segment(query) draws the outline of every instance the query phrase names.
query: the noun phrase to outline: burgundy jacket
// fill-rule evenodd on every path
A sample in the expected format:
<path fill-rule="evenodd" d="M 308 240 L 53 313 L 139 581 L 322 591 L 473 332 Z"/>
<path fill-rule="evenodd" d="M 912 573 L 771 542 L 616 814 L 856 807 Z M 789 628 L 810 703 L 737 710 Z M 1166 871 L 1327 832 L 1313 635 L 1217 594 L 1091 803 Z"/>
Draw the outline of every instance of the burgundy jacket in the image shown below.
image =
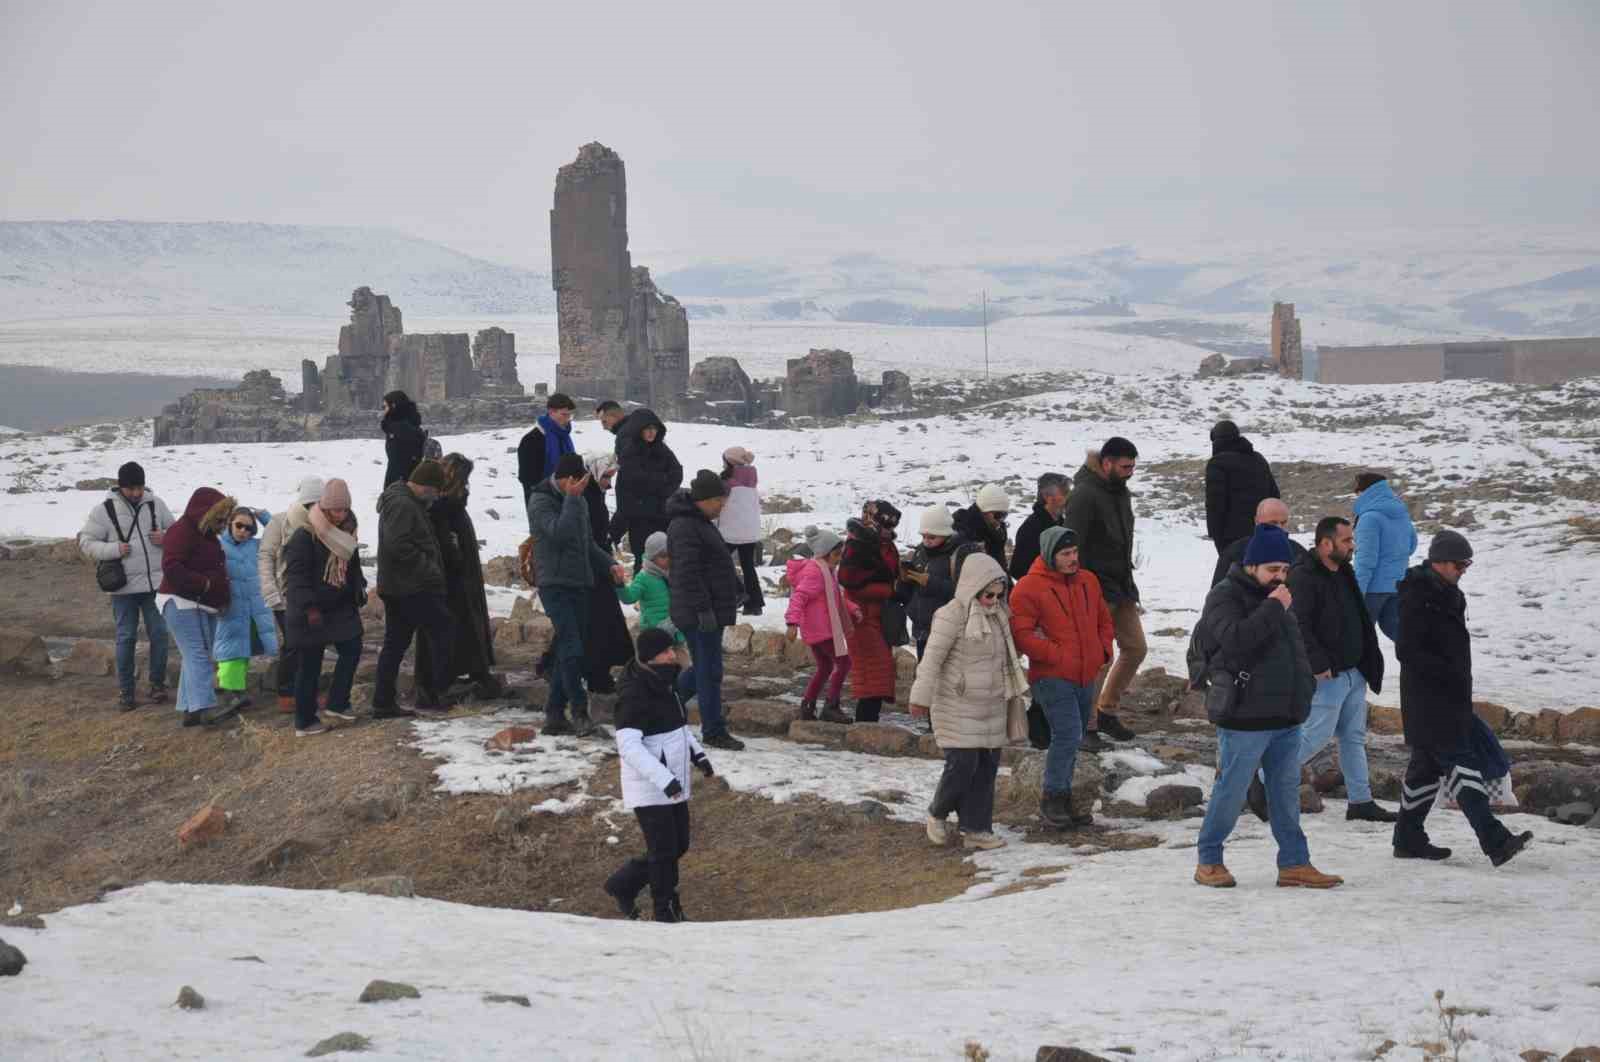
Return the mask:
<path fill-rule="evenodd" d="M 194 491 L 181 517 L 167 531 L 163 544 L 162 579 L 157 593 L 181 597 L 221 611 L 227 608 L 231 596 L 225 560 L 217 529 L 202 531 L 202 525 L 225 524 L 226 513 L 221 521 L 206 519 L 212 509 L 227 500 L 221 491 L 206 487 Z"/>

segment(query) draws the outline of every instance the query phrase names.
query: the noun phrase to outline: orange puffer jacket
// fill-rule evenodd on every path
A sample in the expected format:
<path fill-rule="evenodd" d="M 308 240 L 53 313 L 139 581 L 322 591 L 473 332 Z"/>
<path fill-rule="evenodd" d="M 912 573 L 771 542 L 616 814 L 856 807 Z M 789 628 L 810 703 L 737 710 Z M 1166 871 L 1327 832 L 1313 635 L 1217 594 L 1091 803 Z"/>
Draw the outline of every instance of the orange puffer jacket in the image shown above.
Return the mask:
<path fill-rule="evenodd" d="M 1012 633 L 1018 651 L 1028 657 L 1030 683 L 1045 678 L 1058 678 L 1084 687 L 1092 684 L 1104 663 L 1112 657 L 1114 627 L 1096 575 L 1084 569 L 1068 577 L 1049 567 L 1041 555 L 1015 587 L 1010 597 Z"/>

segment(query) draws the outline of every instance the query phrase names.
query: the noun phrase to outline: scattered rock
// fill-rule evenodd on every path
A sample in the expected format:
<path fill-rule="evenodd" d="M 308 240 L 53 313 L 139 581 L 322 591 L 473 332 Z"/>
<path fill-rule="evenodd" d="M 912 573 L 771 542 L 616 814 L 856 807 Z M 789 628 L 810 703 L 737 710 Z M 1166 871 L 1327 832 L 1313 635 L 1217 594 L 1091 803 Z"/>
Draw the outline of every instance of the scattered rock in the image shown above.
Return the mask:
<path fill-rule="evenodd" d="M 1103 1057 L 1073 1046 L 1057 1046 L 1045 1045 L 1039 1047 L 1035 1056 L 1035 1062 L 1111 1062 Z M 1220 358 L 1221 354 L 1213 356 Z"/>
<path fill-rule="evenodd" d="M 1200 361 L 1196 375 L 1200 378 L 1209 378 L 1222 375 L 1228 364 L 1227 358 L 1222 353 L 1212 353 Z M 1038 1062 L 1046 1062 L 1046 1058 L 1043 1053 L 1044 1049 L 1042 1047 Z"/>
<path fill-rule="evenodd" d="M 485 585 L 504 586 L 516 586 L 521 584 L 520 572 L 517 558 L 509 556 L 499 556 L 491 559 L 482 566 Z"/>
<path fill-rule="evenodd" d="M 1497 733 L 1504 732 L 1510 724 L 1512 712 L 1501 705 L 1490 702 L 1473 702 L 1472 706 L 1475 714 Z"/>
<path fill-rule="evenodd" d="M 918 661 L 914 651 L 909 651 L 903 648 L 895 651 L 894 657 L 896 680 L 908 682 L 914 680 L 916 672 Z"/>
<path fill-rule="evenodd" d="M 1365 1055 L 1366 1058 L 1373 1059 L 1381 1059 L 1391 1051 L 1398 1045 L 1393 1039 L 1385 1039 L 1384 1041 Z"/>
<path fill-rule="evenodd" d="M 1324 809 L 1324 804 L 1321 796 L 1312 785 L 1301 785 L 1299 790 L 1301 814 L 1310 814 L 1321 813 Z"/>
<path fill-rule="evenodd" d="M 38 676 L 47 676 L 51 674 L 50 656 L 44 641 L 39 635 L 15 628 L 0 627 L 0 673 L 11 673 Z"/>
<path fill-rule="evenodd" d="M 128 887 L 127 883 L 118 878 L 112 877 L 104 880 L 100 883 L 97 889 L 97 900 L 102 899 L 107 895 L 113 892 L 122 890 Z"/>
<path fill-rule="evenodd" d="M 531 1003 L 527 995 L 517 995 L 495 994 L 491 993 L 483 995 L 483 1002 L 493 1004 L 515 1004 L 526 1008 L 531 1007 Z"/>
<path fill-rule="evenodd" d="M 788 736 L 791 741 L 823 745 L 828 747 L 839 748 L 844 746 L 847 732 L 850 728 L 844 724 L 832 723 L 813 720 L 796 720 L 789 725 Z"/>
<path fill-rule="evenodd" d="M 254 962 L 260 964 L 265 964 L 263 959 L 255 955 L 244 955 L 232 957 L 231 961 L 250 962 Z"/>
<path fill-rule="evenodd" d="M 844 739 L 844 747 L 853 751 L 890 756 L 917 756 L 919 734 L 896 725 L 880 723 L 856 723 L 847 728 Z"/>
<path fill-rule="evenodd" d="M 1000 795 L 1008 802 L 1029 813 L 1035 812 L 1041 797 L 1045 756 L 1043 751 L 1027 749 L 1017 751 L 1021 754 L 1012 762 L 1010 776 L 999 781 Z M 1103 789 L 1104 776 L 1096 756 L 1080 756 L 1074 770 L 1072 793 L 1072 809 L 1080 814 L 1091 812 Z"/>
<path fill-rule="evenodd" d="M 117 489 L 119 485 L 117 479 L 113 477 L 101 477 L 99 478 L 80 480 L 75 483 L 75 489 L 81 491 L 108 491 Z"/>
<path fill-rule="evenodd" d="M 1552 1052 L 1535 1049 L 1529 1049 L 1520 1053 L 1518 1057 L 1525 1062 L 1550 1062 L 1558 1057 Z"/>
<path fill-rule="evenodd" d="M 1586 707 L 1577 709 L 1562 716 L 1557 725 L 1557 740 L 1563 744 L 1576 743 L 1591 745 L 1600 745 L 1600 708 Z"/>
<path fill-rule="evenodd" d="M 1519 762 L 1514 767 L 1511 776 L 1519 805 L 1526 810 L 1541 814 L 1565 804 L 1579 801 L 1600 806 L 1600 767 L 1589 767 L 1543 761 L 1534 761 L 1524 764 Z"/>
<path fill-rule="evenodd" d="M 196 813 L 178 829 L 178 838 L 182 844 L 187 845 L 207 842 L 221 836 L 225 832 L 227 824 L 226 812 L 214 805 L 207 805 Z"/>
<path fill-rule="evenodd" d="M 205 999 L 200 993 L 190 986 L 186 985 L 181 987 L 180 991 L 176 1000 L 176 1006 L 182 1009 L 191 1010 L 200 1010 L 205 1008 Z"/>
<path fill-rule="evenodd" d="M 1600 1062 L 1600 1046 L 1587 1046 L 1575 1047 L 1561 1058 L 1561 1062 Z"/>
<path fill-rule="evenodd" d="M 887 806 L 877 801 L 868 799 L 851 805 L 851 809 L 869 819 L 886 819 L 890 813 Z"/>
<path fill-rule="evenodd" d="M 516 745 L 529 743 L 537 739 L 537 732 L 534 727 L 522 725 L 517 725 L 502 729 L 485 742 L 485 748 L 490 750 L 511 751 Z"/>
<path fill-rule="evenodd" d="M 750 652 L 754 628 L 749 624 L 742 623 L 724 629 L 723 636 L 723 647 L 725 655 L 740 656 L 746 655 Z"/>
<path fill-rule="evenodd" d="M 729 702 L 725 707 L 726 717 L 729 723 L 735 725 L 740 733 L 784 734 L 789 731 L 791 723 L 795 721 L 798 709 L 794 706 L 781 701 L 748 699 Z"/>
<path fill-rule="evenodd" d="M 115 674 L 115 648 L 113 642 L 90 639 L 79 639 L 73 646 L 61 664 L 63 673 L 95 677 L 103 677 Z"/>
<path fill-rule="evenodd" d="M 1319 794 L 1326 795 L 1333 794 L 1335 790 L 1341 789 L 1345 784 L 1344 776 L 1339 768 L 1331 766 L 1315 773 L 1310 779 L 1310 784 Z"/>
<path fill-rule="evenodd" d="M 354 893 L 401 898 L 409 898 L 415 895 L 413 878 L 405 875 L 381 875 L 353 880 L 342 884 L 337 887 L 338 892 Z"/>
<path fill-rule="evenodd" d="M 911 798 L 907 791 L 899 789 L 872 790 L 863 795 L 870 799 L 880 801 L 886 804 L 903 804 L 909 802 Z"/>
<path fill-rule="evenodd" d="M 1181 815 L 1186 809 L 1200 806 L 1205 798 L 1203 792 L 1198 786 L 1178 784 L 1166 784 L 1153 789 L 1147 797 L 1146 806 L 1151 815 Z"/>
<path fill-rule="evenodd" d="M 1401 734 L 1403 728 L 1399 708 L 1376 705 L 1369 705 L 1368 730 L 1373 733 L 1385 735 Z"/>
<path fill-rule="evenodd" d="M 368 984 L 359 997 L 359 1002 L 366 1003 L 420 998 L 420 992 L 413 986 L 404 983 L 375 979 Z"/>
<path fill-rule="evenodd" d="M 353 822 L 375 824 L 391 821 L 399 815 L 402 803 L 388 785 L 368 782 L 359 787 L 349 795 L 341 806 L 344 815 Z"/>
<path fill-rule="evenodd" d="M 319 1042 L 306 1053 L 306 1057 L 320 1057 L 340 1052 L 357 1052 L 366 1051 L 372 1042 L 369 1038 L 353 1032 L 342 1032 Z"/>
<path fill-rule="evenodd" d="M 1548 817 L 1559 824 L 1579 826 L 1587 824 L 1596 817 L 1596 810 L 1594 805 L 1580 801 L 1561 805 L 1547 812 Z"/>
<path fill-rule="evenodd" d="M 814 668 L 814 661 L 809 646 L 797 637 L 794 641 L 786 641 L 783 656 L 784 661 L 789 664 L 798 671 L 808 671 Z"/>
<path fill-rule="evenodd" d="M 759 658 L 781 657 L 784 651 L 786 638 L 783 632 L 773 631 L 753 631 L 751 636 L 750 649 L 751 654 Z"/>
<path fill-rule="evenodd" d="M 0 976 L 15 976 L 19 974 L 28 961 L 25 956 L 17 947 L 7 944 L 4 940 L 0 940 Z"/>

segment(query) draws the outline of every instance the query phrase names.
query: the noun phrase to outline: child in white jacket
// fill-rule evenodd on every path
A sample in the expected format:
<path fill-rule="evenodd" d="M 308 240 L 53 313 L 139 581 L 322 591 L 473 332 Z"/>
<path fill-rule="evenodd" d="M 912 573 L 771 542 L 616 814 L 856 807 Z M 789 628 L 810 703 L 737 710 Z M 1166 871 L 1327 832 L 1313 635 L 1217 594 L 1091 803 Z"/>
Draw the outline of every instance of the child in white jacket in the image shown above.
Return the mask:
<path fill-rule="evenodd" d="M 655 922 L 685 922 L 678 891 L 678 862 L 688 849 L 690 833 L 689 801 L 692 766 L 710 778 L 714 773 L 710 762 L 691 730 L 676 686 L 680 670 L 673 648 L 673 635 L 657 627 L 641 631 L 636 642 L 636 658 L 622 671 L 615 713 L 615 737 L 620 758 L 624 807 L 634 811 L 646 841 L 647 855 L 627 860 L 603 885 L 625 918 L 638 919 L 637 898 L 647 884 L 651 889 Z"/>

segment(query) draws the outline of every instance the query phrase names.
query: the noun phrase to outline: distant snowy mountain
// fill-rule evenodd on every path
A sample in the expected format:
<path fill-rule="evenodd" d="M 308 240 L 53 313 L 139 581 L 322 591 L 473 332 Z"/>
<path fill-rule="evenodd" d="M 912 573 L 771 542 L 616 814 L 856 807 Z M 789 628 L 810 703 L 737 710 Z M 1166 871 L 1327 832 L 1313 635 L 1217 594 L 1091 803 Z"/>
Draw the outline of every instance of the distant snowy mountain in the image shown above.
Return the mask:
<path fill-rule="evenodd" d="M 118 315 L 165 316 L 193 314 L 342 316 L 350 292 L 362 284 L 392 295 L 407 317 L 544 313 L 554 309 L 549 276 L 468 256 L 438 244 L 384 229 L 235 223 L 57 222 L 0 222 L 0 320 Z"/>

